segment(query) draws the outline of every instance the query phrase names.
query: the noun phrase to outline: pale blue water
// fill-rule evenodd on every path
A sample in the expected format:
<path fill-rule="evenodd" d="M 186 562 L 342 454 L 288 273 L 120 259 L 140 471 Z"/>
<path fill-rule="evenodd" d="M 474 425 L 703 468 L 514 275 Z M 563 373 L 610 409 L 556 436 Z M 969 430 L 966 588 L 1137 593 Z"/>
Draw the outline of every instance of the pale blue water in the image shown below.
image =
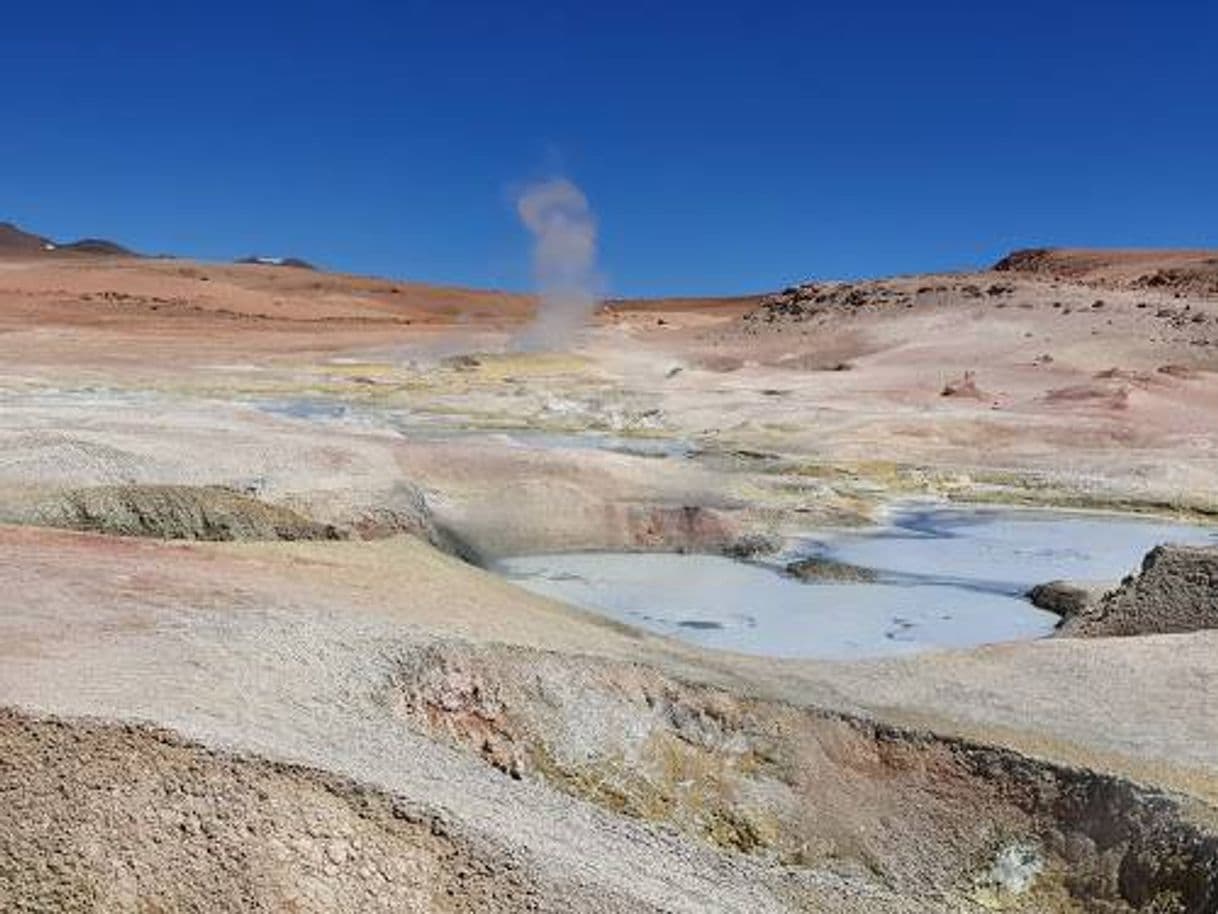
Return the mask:
<path fill-rule="evenodd" d="M 770 656 L 839 659 L 881 656 L 1044 637 L 1055 628 L 1057 616 L 1034 608 L 1022 595 L 1033 585 L 1052 579 L 1115 580 L 1137 568 L 1143 554 L 1159 542 L 1218 542 L 1218 532 L 1211 528 L 1111 516 L 1060 513 L 918 507 L 893 511 L 889 525 L 864 531 L 809 531 L 783 559 L 815 553 L 877 570 L 876 583 L 804 583 L 781 573 L 778 567 L 745 563 L 717 556 L 666 554 L 596 553 L 521 556 L 501 561 L 499 570 L 525 588 L 597 611 L 620 621 L 710 647 Z"/>

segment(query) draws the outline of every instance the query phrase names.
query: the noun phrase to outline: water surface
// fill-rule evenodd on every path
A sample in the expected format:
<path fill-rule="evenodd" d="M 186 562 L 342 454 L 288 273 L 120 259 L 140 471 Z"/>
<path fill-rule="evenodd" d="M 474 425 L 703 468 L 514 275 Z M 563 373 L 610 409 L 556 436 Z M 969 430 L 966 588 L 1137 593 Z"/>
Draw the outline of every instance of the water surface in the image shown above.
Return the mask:
<path fill-rule="evenodd" d="M 1023 596 L 1032 585 L 1053 579 L 1114 580 L 1135 569 L 1143 554 L 1159 542 L 1218 542 L 1218 534 L 1210 528 L 1114 516 L 1055 512 L 909 507 L 893 511 L 888 525 L 861 531 L 811 531 L 798 539 L 777 565 L 751 564 L 715 556 L 610 552 L 522 556 L 501 561 L 500 570 L 525 588 L 603 613 L 620 621 L 707 646 L 769 656 L 841 659 L 888 655 L 1042 637 L 1052 632 L 1058 617 L 1033 607 Z M 781 573 L 782 561 L 815 554 L 874 569 L 877 581 L 870 583 L 804 583 Z"/>

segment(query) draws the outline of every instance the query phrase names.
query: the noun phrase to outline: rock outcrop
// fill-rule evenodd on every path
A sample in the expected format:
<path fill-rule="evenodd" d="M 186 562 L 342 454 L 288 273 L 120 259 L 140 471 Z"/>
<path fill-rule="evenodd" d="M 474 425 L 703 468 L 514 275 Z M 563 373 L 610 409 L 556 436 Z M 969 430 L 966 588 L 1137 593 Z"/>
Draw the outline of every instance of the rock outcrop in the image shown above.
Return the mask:
<path fill-rule="evenodd" d="M 1084 612 L 1103 596 L 1105 589 L 1102 585 L 1090 585 L 1064 580 L 1056 580 L 1037 585 L 1028 592 L 1027 596 L 1031 603 L 1037 607 L 1056 614 L 1066 620 Z"/>
<path fill-rule="evenodd" d="M 1067 621 L 1061 631 L 1063 635 L 1091 637 L 1187 632 L 1218 627 L 1218 547 L 1160 545 L 1145 556 L 1139 575 L 1127 577 L 1121 585 Z"/>
<path fill-rule="evenodd" d="M 100 533 L 182 540 L 308 540 L 344 538 L 344 533 L 332 525 L 317 522 L 286 507 L 269 503 L 221 486 L 155 485 L 115 485 L 73 489 L 42 499 L 27 509 L 24 516 L 13 518 L 22 522 Z"/>

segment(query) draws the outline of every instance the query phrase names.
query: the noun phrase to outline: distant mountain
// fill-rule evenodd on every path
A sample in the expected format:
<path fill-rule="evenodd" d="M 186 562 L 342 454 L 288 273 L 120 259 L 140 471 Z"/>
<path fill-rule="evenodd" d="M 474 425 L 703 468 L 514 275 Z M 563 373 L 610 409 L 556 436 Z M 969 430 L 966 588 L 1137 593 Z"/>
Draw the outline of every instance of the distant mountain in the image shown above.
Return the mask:
<path fill-rule="evenodd" d="M 86 238 L 76 241 L 59 245 L 57 250 L 62 251 L 97 255 L 120 256 L 134 257 L 139 255 L 127 248 L 117 243 L 104 239 Z"/>
<path fill-rule="evenodd" d="M 293 257 L 273 257 L 253 255 L 239 258 L 233 262 L 240 264 L 251 264 L 281 266 L 312 270 L 317 270 L 316 266 L 302 259 Z"/>
<path fill-rule="evenodd" d="M 63 256 L 77 255 L 107 257 L 140 257 L 145 256 L 109 239 L 89 237 L 67 242 L 61 242 L 29 232 L 10 222 L 0 222 L 0 257 Z M 235 260 L 241 264 L 255 264 L 288 267 L 307 270 L 317 270 L 316 266 L 300 258 L 252 255 Z M 157 255 L 163 257 L 170 255 Z"/>
<path fill-rule="evenodd" d="M 96 238 L 87 238 L 64 243 L 58 243 L 48 238 L 28 232 L 10 222 L 2 222 L 0 226 L 0 256 L 16 256 L 78 254 L 97 256 L 109 256 L 136 257 L 140 255 L 121 245 L 109 240 Z"/>

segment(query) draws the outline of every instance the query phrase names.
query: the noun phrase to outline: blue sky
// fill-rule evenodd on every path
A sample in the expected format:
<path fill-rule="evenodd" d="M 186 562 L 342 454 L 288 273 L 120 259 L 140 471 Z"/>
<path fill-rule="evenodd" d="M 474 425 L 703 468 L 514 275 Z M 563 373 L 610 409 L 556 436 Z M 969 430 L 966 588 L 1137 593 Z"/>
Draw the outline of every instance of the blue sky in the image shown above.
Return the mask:
<path fill-rule="evenodd" d="M 528 287 L 528 240 L 513 214 L 511 191 L 523 181 L 562 172 L 587 191 L 601 226 L 601 266 L 612 294 L 730 293 L 770 289 L 794 280 L 974 266 L 1029 244 L 1218 247 L 1218 2 L 821 3 L 419 3 L 69 3 L 11 5 L 0 24 L 0 216 L 57 237 L 104 234 L 142 249 L 221 259 L 253 252 L 302 256 L 337 269 L 481 286 Z"/>

